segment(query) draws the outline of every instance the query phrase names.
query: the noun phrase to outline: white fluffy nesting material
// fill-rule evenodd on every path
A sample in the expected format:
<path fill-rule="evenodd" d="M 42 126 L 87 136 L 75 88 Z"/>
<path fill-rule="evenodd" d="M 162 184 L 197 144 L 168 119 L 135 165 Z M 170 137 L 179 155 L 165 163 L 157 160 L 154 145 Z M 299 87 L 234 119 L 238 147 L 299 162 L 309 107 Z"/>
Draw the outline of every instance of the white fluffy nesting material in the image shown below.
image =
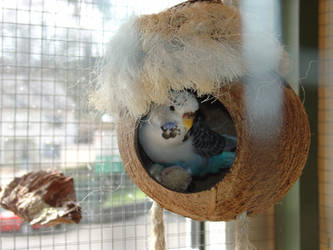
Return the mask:
<path fill-rule="evenodd" d="M 121 27 L 109 44 L 104 66 L 99 80 L 102 82 L 100 88 L 93 97 L 93 102 L 98 109 L 108 112 L 115 116 L 125 112 L 132 116 L 137 118 L 147 113 L 152 103 L 162 104 L 167 102 L 170 89 L 178 90 L 187 89 L 192 89 L 197 91 L 199 95 L 204 94 L 214 94 L 222 85 L 227 84 L 244 76 L 247 72 L 247 68 L 243 54 L 241 32 L 241 22 L 238 10 L 220 3 L 196 2 L 186 2 L 157 14 L 149 15 L 133 18 Z M 283 49 L 273 38 L 272 42 L 276 44 L 278 57 L 282 55 Z"/>

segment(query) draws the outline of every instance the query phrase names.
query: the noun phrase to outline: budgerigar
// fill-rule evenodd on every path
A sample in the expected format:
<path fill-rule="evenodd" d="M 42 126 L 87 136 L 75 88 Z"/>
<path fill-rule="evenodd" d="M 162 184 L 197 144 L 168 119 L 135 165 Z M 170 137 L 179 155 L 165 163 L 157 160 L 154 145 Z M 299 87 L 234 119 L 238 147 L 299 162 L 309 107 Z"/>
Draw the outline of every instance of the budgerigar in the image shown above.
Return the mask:
<path fill-rule="evenodd" d="M 170 103 L 166 105 L 153 106 L 150 112 L 141 122 L 139 128 L 139 141 L 145 152 L 152 161 L 165 169 L 166 173 L 171 172 L 165 168 L 175 166 L 179 166 L 185 170 L 192 176 L 203 177 L 210 173 L 217 173 L 223 168 L 230 168 L 233 162 L 237 142 L 235 137 L 225 135 L 221 135 L 211 130 L 205 123 L 203 118 L 200 114 L 198 101 L 194 94 L 188 91 L 172 91 L 170 95 Z"/>

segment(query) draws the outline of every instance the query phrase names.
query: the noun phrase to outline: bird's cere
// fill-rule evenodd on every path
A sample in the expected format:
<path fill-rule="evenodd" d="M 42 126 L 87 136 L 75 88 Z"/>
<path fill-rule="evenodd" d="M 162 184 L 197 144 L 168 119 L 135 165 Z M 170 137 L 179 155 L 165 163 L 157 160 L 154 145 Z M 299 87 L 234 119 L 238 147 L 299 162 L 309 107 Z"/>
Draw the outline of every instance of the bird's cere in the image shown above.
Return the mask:
<path fill-rule="evenodd" d="M 169 122 L 165 123 L 165 124 L 161 126 L 161 129 L 164 131 L 173 129 L 177 126 L 176 122 Z"/>

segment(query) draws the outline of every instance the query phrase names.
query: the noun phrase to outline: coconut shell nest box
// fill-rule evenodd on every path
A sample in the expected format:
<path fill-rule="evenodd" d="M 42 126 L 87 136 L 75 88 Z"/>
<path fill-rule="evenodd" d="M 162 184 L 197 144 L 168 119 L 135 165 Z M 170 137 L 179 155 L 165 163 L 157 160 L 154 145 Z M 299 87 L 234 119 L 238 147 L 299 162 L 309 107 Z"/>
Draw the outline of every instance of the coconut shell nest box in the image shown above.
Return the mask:
<path fill-rule="evenodd" d="M 295 92 L 289 87 L 282 85 L 284 96 L 282 107 L 281 126 L 279 131 L 266 131 L 265 137 L 258 138 L 257 124 L 249 119 L 243 119 L 246 108 L 244 101 L 244 84 L 235 82 L 227 91 L 228 95 L 224 94 L 225 90 L 221 89 L 221 94 L 216 96 L 221 103 L 225 106 L 231 116 L 235 126 L 238 142 L 236 157 L 232 167 L 222 180 L 209 189 L 194 193 L 184 193 L 176 192 L 162 186 L 150 177 L 144 166 L 144 158 L 140 155 L 136 129 L 138 121 L 127 117 L 120 122 L 128 125 L 128 129 L 124 130 L 119 126 L 118 135 L 119 148 L 127 173 L 139 188 L 163 207 L 178 214 L 198 220 L 210 220 L 215 221 L 235 219 L 237 215 L 246 211 L 250 215 L 262 212 L 277 203 L 290 189 L 302 173 L 307 157 L 310 141 L 309 124 L 303 106 Z M 277 122 L 273 117 L 271 121 L 266 117 L 265 123 Z"/>
<path fill-rule="evenodd" d="M 244 37 L 252 35 L 242 33 L 240 15 L 237 9 L 223 4 L 219 1 L 188 1 L 156 14 L 143 16 L 131 21 L 122 28 L 122 33 L 118 33 L 110 44 L 109 59 L 103 73 L 104 83 L 95 99 L 95 104 L 118 116 L 118 141 L 119 149 L 126 171 L 139 188 L 163 207 L 178 214 L 198 220 L 208 220 L 217 221 L 235 219 L 237 215 L 246 212 L 251 215 L 262 212 L 280 201 L 300 176 L 306 161 L 310 143 L 310 133 L 308 120 L 301 101 L 295 93 L 280 77 L 286 65 L 285 53 L 281 45 L 271 36 L 266 37 L 274 51 L 277 64 L 262 64 L 265 72 L 274 72 L 279 76 L 250 84 L 244 79 L 253 78 L 242 51 Z M 198 187 L 188 192 L 176 192 L 160 184 L 148 172 L 151 162 L 142 149 L 138 140 L 138 127 L 140 120 L 149 110 L 151 103 L 162 104 L 167 102 L 169 89 L 178 90 L 188 89 L 194 91 L 200 99 L 208 95 L 215 98 L 218 103 L 225 108 L 234 127 L 237 143 L 235 159 L 230 169 L 222 174 L 211 176 L 199 183 Z M 275 101 L 279 103 L 277 111 L 268 112 L 262 108 Z M 266 92 L 262 89 L 275 89 Z M 215 118 L 221 117 L 217 112 Z M 119 50 L 124 52 L 120 57 Z"/>

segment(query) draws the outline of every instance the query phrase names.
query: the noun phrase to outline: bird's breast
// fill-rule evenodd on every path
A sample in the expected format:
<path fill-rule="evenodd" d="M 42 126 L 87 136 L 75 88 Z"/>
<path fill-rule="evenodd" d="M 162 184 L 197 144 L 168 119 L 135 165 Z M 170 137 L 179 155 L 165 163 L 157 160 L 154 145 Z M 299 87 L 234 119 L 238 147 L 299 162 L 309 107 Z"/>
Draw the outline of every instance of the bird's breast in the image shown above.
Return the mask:
<path fill-rule="evenodd" d="M 180 143 L 170 143 L 173 138 L 168 139 L 162 138 L 161 133 L 157 133 L 147 126 L 143 126 L 139 131 L 139 139 L 140 143 L 148 157 L 154 162 L 157 163 L 171 164 L 174 162 L 187 162 L 192 160 L 195 156 L 191 138 L 190 138 L 184 142 Z"/>

